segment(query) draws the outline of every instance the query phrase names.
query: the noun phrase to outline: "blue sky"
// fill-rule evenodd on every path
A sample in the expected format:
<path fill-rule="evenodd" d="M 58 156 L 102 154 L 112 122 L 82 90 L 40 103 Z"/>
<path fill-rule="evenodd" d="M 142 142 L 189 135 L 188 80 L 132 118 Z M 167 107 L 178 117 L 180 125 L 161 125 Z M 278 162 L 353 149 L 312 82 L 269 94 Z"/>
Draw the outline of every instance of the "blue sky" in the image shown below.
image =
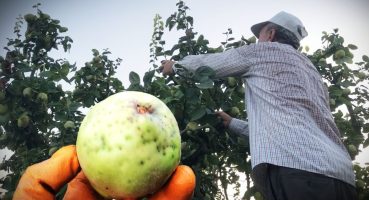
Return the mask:
<path fill-rule="evenodd" d="M 92 48 L 100 50 L 107 48 L 113 53 L 111 59 L 122 58 L 123 62 L 118 71 L 117 77 L 123 81 L 124 85 L 128 87 L 128 75 L 129 71 L 135 71 L 142 75 L 151 67 L 149 63 L 149 45 L 153 28 L 153 19 L 156 13 L 160 15 L 165 19 L 176 10 L 177 0 L 137 0 L 133 1 L 121 0 L 94 1 L 90 0 L 65 0 L 61 1 L 53 0 L 0 0 L 0 47 L 6 46 L 8 37 L 13 38 L 13 28 L 17 16 L 36 12 L 31 6 L 37 3 L 42 3 L 40 8 L 46 13 L 50 14 L 52 18 L 61 20 L 61 24 L 69 29 L 67 33 L 74 41 L 70 53 L 52 52 L 55 57 L 64 58 L 81 66 L 92 59 Z M 224 40 L 223 34 L 229 27 L 233 29 L 234 35 L 238 40 L 242 35 L 247 38 L 253 36 L 249 28 L 254 24 L 269 19 L 275 14 L 283 10 L 298 16 L 305 25 L 309 35 L 302 41 L 302 45 L 308 45 L 311 51 L 321 46 L 320 40 L 322 31 L 331 32 L 335 27 L 339 29 L 346 42 L 355 44 L 360 48 L 354 53 L 359 60 L 363 54 L 369 55 L 369 26 L 368 22 L 369 16 L 369 0 L 266 0 L 262 1 L 240 0 L 229 0 L 225 1 L 213 0 L 187 0 L 185 4 L 191 8 L 188 14 L 194 17 L 194 25 L 195 31 L 203 35 L 210 41 L 210 45 L 216 47 Z M 176 43 L 178 34 L 170 32 L 164 36 L 169 48 Z M 4 56 L 6 51 L 0 48 L 0 55 Z"/>

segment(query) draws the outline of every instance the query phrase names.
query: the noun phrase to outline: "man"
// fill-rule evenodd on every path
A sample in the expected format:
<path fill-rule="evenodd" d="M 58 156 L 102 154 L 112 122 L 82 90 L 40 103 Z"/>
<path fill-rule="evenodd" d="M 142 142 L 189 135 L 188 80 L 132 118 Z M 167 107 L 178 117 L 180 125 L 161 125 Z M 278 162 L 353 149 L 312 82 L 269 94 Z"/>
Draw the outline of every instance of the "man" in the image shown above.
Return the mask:
<path fill-rule="evenodd" d="M 328 93 L 320 75 L 309 59 L 297 50 L 301 40 L 308 35 L 302 23 L 297 17 L 285 12 L 280 12 L 269 20 L 252 26 L 251 30 L 259 40 L 257 44 L 247 45 L 220 53 L 188 56 L 177 63 L 168 60 L 162 62 L 164 75 L 170 75 L 179 71 L 178 64 L 189 70 L 194 70 L 201 66 L 211 67 L 216 73 L 216 77 L 238 76 L 242 78 L 246 84 L 245 95 L 249 123 L 233 118 L 220 111 L 219 116 L 223 118 L 224 124 L 237 133 L 249 135 L 254 184 L 266 199 L 300 200 L 307 199 L 321 200 L 334 199 L 357 199 L 355 187 L 355 178 L 350 157 L 344 145 L 340 139 L 339 131 L 331 114 L 328 99 Z"/>

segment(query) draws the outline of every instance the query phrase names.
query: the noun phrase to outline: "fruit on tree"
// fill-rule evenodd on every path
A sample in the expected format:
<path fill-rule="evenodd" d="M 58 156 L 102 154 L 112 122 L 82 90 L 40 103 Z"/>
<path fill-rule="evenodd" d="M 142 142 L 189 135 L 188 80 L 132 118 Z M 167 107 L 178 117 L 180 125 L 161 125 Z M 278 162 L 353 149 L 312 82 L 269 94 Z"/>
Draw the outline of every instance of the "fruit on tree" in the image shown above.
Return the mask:
<path fill-rule="evenodd" d="M 32 96 L 32 88 L 28 87 L 24 89 L 23 90 L 23 96 L 27 98 L 31 98 Z"/>
<path fill-rule="evenodd" d="M 344 50 L 343 49 L 339 49 L 341 50 L 336 51 L 334 55 L 336 57 L 334 58 L 340 59 L 344 57 L 345 57 L 346 54 Z"/>
<path fill-rule="evenodd" d="M 367 78 L 366 77 L 366 74 L 363 72 L 358 72 L 357 77 L 362 80 L 363 79 Z"/>
<path fill-rule="evenodd" d="M 238 93 L 243 95 L 245 92 L 245 88 L 242 86 L 238 86 L 236 89 L 236 90 Z"/>
<path fill-rule="evenodd" d="M 362 180 L 357 180 L 356 185 L 358 188 L 363 189 L 365 188 L 366 183 Z"/>
<path fill-rule="evenodd" d="M 352 59 L 354 57 L 353 54 L 349 51 L 348 51 L 344 53 L 346 54 L 345 55 L 350 58 Z"/>
<path fill-rule="evenodd" d="M 24 114 L 20 116 L 17 120 L 17 126 L 20 128 L 24 128 L 28 126 L 30 121 L 30 119 L 28 115 Z"/>
<path fill-rule="evenodd" d="M 255 200 L 262 200 L 263 198 L 260 192 L 256 192 L 254 195 Z"/>
<path fill-rule="evenodd" d="M 349 88 L 346 88 L 342 90 L 342 94 L 345 95 L 349 95 L 351 91 L 350 90 Z"/>
<path fill-rule="evenodd" d="M 68 120 L 68 122 L 67 120 L 64 124 L 64 128 L 67 129 L 71 129 L 75 128 L 75 125 L 73 121 Z"/>
<path fill-rule="evenodd" d="M 247 40 L 251 43 L 256 43 L 256 37 L 252 36 L 254 37 L 251 37 Z"/>
<path fill-rule="evenodd" d="M 309 46 L 305 46 L 305 50 L 307 53 L 310 49 L 310 47 Z"/>
<path fill-rule="evenodd" d="M 189 122 L 186 126 L 186 129 L 191 131 L 195 131 L 198 127 L 198 124 L 197 123 L 192 121 L 193 122 Z"/>
<path fill-rule="evenodd" d="M 168 107 L 160 100 L 152 95 L 141 92 L 129 91 L 125 91 L 113 95 L 95 105 L 87 114 L 83 120 L 78 133 L 76 146 L 77 150 L 77 154 L 81 167 L 91 184 L 99 194 L 107 198 L 132 198 L 141 197 L 156 192 L 168 179 L 179 163 L 181 152 L 181 140 L 178 125 L 173 115 Z"/>
<path fill-rule="evenodd" d="M 6 114 L 8 111 L 8 106 L 4 104 L 0 104 L 0 115 Z"/>
<path fill-rule="evenodd" d="M 237 80 L 233 77 L 228 77 L 227 80 L 228 86 L 231 87 L 235 87 L 237 83 Z"/>
<path fill-rule="evenodd" d="M 46 93 L 40 92 L 42 93 L 40 93 L 37 95 L 37 99 L 42 102 L 47 102 L 48 101 L 48 97 Z"/>
<path fill-rule="evenodd" d="M 234 106 L 234 107 L 231 108 L 230 113 L 231 116 L 237 116 L 241 113 L 240 112 L 239 108 Z"/>

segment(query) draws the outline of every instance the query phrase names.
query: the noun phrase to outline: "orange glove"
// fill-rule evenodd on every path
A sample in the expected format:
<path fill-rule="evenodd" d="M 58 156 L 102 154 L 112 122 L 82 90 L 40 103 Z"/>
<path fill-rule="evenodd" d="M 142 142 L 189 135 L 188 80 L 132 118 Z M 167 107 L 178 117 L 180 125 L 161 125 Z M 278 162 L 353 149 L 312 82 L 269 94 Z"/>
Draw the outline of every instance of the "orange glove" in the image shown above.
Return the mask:
<path fill-rule="evenodd" d="M 77 157 L 76 150 L 74 145 L 70 145 L 62 148 L 55 153 L 53 155 L 50 159 L 44 161 L 33 165 L 28 168 L 21 178 L 13 197 L 13 200 L 37 199 L 48 200 L 55 200 L 55 195 L 62 187 L 64 185 L 68 183 L 68 187 L 64 198 L 65 200 L 76 199 L 93 200 L 104 199 L 90 186 L 89 182 L 82 171 L 81 172 Z M 149 197 L 150 200 L 170 200 L 174 199 L 181 200 L 188 200 L 192 198 L 195 185 L 195 177 L 194 173 L 190 167 L 183 165 L 179 165 L 166 184 L 156 193 Z"/>

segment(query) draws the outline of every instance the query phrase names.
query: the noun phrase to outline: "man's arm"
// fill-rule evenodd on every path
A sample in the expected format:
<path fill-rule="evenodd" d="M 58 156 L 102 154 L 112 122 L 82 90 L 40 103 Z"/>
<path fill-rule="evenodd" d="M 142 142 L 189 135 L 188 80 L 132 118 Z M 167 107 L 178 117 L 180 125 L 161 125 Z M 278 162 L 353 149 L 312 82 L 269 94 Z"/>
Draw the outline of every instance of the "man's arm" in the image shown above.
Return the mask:
<path fill-rule="evenodd" d="M 206 54 L 196 55 L 191 55 L 187 56 L 182 60 L 175 63 L 182 66 L 191 71 L 195 71 L 198 67 L 205 66 L 212 68 L 215 72 L 217 77 L 240 76 L 248 71 L 250 66 L 253 64 L 256 57 L 254 54 L 254 45 L 245 45 L 238 48 L 231 49 L 221 53 Z M 169 75 L 180 69 L 176 67 L 174 61 L 163 61 L 163 75 Z"/>
<path fill-rule="evenodd" d="M 247 121 L 239 120 L 241 119 L 232 118 L 231 123 L 230 121 L 229 127 L 228 127 L 231 132 L 241 135 L 249 136 L 249 130 L 248 123 Z"/>
<path fill-rule="evenodd" d="M 240 120 L 232 117 L 226 113 L 222 111 L 216 112 L 216 114 L 222 119 L 223 125 L 227 128 L 232 132 L 237 134 L 242 135 L 248 136 L 249 135 L 248 122 L 246 121 Z"/>

